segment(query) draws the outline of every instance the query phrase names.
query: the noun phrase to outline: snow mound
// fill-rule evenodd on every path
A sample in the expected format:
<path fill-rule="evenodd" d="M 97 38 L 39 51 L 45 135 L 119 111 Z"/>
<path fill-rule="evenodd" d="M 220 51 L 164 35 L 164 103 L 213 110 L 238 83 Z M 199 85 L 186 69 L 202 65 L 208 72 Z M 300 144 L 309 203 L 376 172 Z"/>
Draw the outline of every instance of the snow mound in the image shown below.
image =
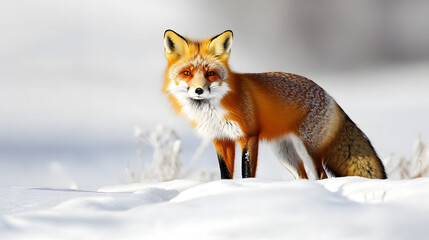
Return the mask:
<path fill-rule="evenodd" d="M 279 181 L 260 179 L 221 180 L 205 183 L 188 180 L 176 180 L 168 182 L 122 185 L 102 188 L 97 192 L 76 192 L 72 199 L 60 201 L 54 206 L 47 206 L 39 203 L 65 194 L 65 190 L 50 190 L 48 195 L 44 189 L 14 189 L 15 194 L 6 194 L 0 203 L 4 203 L 8 197 L 15 199 L 17 204 L 33 199 L 32 195 L 46 196 L 34 199 L 34 209 L 25 208 L 14 213 L 5 213 L 0 219 L 0 239 L 195 239 L 363 239 L 426 239 L 429 233 L 427 226 L 429 219 L 429 178 L 423 178 L 408 180 L 373 180 L 356 177 L 334 178 L 317 181 L 300 180 L 292 181 Z"/>

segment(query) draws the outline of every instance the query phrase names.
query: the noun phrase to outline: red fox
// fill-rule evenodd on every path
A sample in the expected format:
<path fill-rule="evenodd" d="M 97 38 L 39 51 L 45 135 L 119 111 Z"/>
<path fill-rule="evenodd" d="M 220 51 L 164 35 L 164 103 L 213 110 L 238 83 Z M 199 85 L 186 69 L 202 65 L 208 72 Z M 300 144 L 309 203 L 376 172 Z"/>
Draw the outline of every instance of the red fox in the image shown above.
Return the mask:
<path fill-rule="evenodd" d="M 198 134 L 205 139 L 213 142 L 217 152 L 222 180 L 234 177 L 235 142 L 239 142 L 242 150 L 242 177 L 255 177 L 257 166 L 259 141 L 264 140 L 269 141 L 275 154 L 280 161 L 296 178 L 327 179 L 327 171 L 334 176 L 356 176 L 385 179 L 386 175 L 383 165 L 367 137 L 352 121 L 330 95 L 313 81 L 295 74 L 279 72 L 255 73 L 237 73 L 230 70 L 228 63 L 234 34 L 229 30 L 203 41 L 192 41 L 168 29 L 164 34 L 165 56 L 168 62 L 163 90 L 168 95 L 174 109 L 180 114 L 189 119 Z"/>

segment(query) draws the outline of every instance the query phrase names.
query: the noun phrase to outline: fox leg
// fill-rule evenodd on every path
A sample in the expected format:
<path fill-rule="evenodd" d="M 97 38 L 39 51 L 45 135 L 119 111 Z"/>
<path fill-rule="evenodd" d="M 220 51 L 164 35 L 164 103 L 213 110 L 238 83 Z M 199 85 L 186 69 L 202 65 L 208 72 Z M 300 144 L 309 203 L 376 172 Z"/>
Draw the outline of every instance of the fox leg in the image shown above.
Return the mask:
<path fill-rule="evenodd" d="M 257 160 L 258 156 L 258 147 L 259 141 L 257 136 L 253 136 L 240 141 L 242 150 L 242 178 L 256 177 Z"/>
<path fill-rule="evenodd" d="M 315 170 L 317 174 L 316 179 L 325 179 L 328 177 L 323 165 L 322 157 L 318 154 L 310 151 L 309 153 L 312 159 L 315 169 Z"/>
<path fill-rule="evenodd" d="M 285 137 L 272 142 L 271 146 L 274 153 L 283 166 L 285 166 L 288 171 L 297 179 L 308 179 L 308 176 L 304 166 L 304 162 L 298 151 L 295 141 L 298 140 L 296 136 L 291 134 Z"/>
<path fill-rule="evenodd" d="M 312 141 L 308 141 L 308 139 L 304 139 L 304 141 L 300 140 L 303 138 L 297 138 L 296 142 L 295 140 L 295 145 L 298 150 L 297 150 L 301 155 L 301 156 L 304 161 L 308 171 L 310 171 L 311 175 L 312 175 L 312 179 L 318 180 L 327 178 L 327 174 L 324 168 L 322 158 L 321 150 L 319 146 Z"/>
<path fill-rule="evenodd" d="M 233 178 L 234 170 L 235 148 L 235 142 L 230 140 L 214 140 L 213 142 L 215 146 L 219 162 L 220 171 L 221 177 L 221 179 L 231 179 Z"/>

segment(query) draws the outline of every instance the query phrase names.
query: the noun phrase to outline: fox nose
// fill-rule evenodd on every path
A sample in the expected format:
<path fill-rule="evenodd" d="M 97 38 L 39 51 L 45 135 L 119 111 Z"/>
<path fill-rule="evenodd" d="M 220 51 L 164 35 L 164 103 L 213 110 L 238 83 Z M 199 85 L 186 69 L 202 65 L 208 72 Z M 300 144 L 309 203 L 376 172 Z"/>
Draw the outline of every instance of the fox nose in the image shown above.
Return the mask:
<path fill-rule="evenodd" d="M 196 94 L 200 95 L 204 93 L 204 90 L 201 88 L 196 88 L 195 91 Z"/>

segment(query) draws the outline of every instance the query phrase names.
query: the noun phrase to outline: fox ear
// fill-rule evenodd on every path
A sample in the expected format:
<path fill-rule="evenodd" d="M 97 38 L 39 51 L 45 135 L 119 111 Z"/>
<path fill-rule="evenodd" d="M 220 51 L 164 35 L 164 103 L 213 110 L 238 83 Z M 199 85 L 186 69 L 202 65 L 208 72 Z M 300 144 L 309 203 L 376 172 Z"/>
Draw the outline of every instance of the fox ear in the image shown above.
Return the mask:
<path fill-rule="evenodd" d="M 164 36 L 164 41 L 165 51 L 167 58 L 172 57 L 178 57 L 182 56 L 188 52 L 189 48 L 187 40 L 183 37 L 172 30 L 171 31 L 170 29 L 165 31 Z"/>
<path fill-rule="evenodd" d="M 233 33 L 230 29 L 212 38 L 209 45 L 209 51 L 217 57 L 227 54 L 227 56 L 229 56 L 230 50 L 232 43 L 233 37 Z"/>

